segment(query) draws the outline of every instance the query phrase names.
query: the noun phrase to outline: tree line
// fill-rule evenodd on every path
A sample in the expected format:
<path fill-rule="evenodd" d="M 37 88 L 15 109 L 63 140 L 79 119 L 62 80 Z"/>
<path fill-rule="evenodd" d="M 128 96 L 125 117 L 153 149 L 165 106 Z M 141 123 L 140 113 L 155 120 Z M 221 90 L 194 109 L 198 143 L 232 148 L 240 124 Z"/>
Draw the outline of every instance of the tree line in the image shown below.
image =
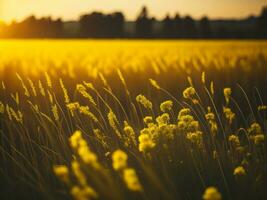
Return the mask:
<path fill-rule="evenodd" d="M 213 38 L 267 38 L 267 7 L 263 7 L 261 14 L 257 17 L 252 17 L 242 20 L 211 20 L 207 17 L 204 17 L 199 20 L 195 20 L 190 15 L 182 17 L 178 14 L 171 16 L 167 14 L 163 20 L 157 20 L 153 17 L 150 17 L 147 8 L 143 7 L 140 12 L 135 21 L 131 23 L 126 21 L 123 12 L 117 12 L 106 14 L 99 12 L 94 12 L 80 16 L 77 27 L 71 27 L 68 29 L 77 29 L 73 34 L 69 34 L 69 30 L 65 27 L 66 23 L 59 19 L 54 20 L 49 17 L 37 19 L 35 16 L 31 16 L 20 22 L 13 22 L 8 25 L 0 22 L 0 37 L 5 38 L 66 38 L 70 37 L 83 38 L 152 38 L 181 39 L 193 39 L 202 38 L 206 39 Z M 134 27 L 129 31 L 130 23 Z"/>

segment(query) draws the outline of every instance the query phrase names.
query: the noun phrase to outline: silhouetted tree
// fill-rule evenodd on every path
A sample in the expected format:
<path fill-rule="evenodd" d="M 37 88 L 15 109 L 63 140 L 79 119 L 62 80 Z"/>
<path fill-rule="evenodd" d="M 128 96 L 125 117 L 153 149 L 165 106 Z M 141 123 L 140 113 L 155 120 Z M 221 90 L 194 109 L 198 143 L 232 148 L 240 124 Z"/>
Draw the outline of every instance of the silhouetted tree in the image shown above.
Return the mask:
<path fill-rule="evenodd" d="M 124 28 L 124 17 L 122 13 L 120 12 L 116 12 L 111 14 L 105 15 L 101 13 L 97 12 L 93 12 L 93 13 L 86 15 L 81 16 L 80 19 L 80 27 L 81 33 L 83 37 L 103 38 L 107 37 L 108 38 L 121 37 L 123 36 Z"/>
<path fill-rule="evenodd" d="M 258 19 L 257 24 L 259 37 L 263 38 L 267 38 L 267 6 L 266 6 L 262 9 L 261 14 Z"/>
<path fill-rule="evenodd" d="M 202 38 L 212 38 L 212 31 L 210 26 L 210 22 L 208 18 L 209 17 L 204 17 L 200 19 L 199 24 L 199 36 Z"/>
<path fill-rule="evenodd" d="M 175 38 L 180 38 L 184 37 L 183 21 L 181 17 L 180 17 L 178 13 L 177 13 L 174 18 L 174 27 L 175 31 L 174 29 Z"/>
<path fill-rule="evenodd" d="M 183 24 L 184 34 L 185 38 L 196 38 L 198 34 L 197 31 L 196 25 L 194 19 L 189 16 L 186 16 L 183 20 Z"/>
<path fill-rule="evenodd" d="M 148 17 L 148 11 L 146 7 L 144 6 L 141 11 L 139 15 L 136 20 L 135 25 L 135 31 L 136 37 L 141 38 L 151 38 L 153 35 L 153 19 Z"/>
<path fill-rule="evenodd" d="M 174 19 L 170 18 L 171 17 L 167 14 L 162 23 L 163 23 L 162 32 L 162 37 L 167 38 L 174 38 L 175 36 L 175 23 Z"/>

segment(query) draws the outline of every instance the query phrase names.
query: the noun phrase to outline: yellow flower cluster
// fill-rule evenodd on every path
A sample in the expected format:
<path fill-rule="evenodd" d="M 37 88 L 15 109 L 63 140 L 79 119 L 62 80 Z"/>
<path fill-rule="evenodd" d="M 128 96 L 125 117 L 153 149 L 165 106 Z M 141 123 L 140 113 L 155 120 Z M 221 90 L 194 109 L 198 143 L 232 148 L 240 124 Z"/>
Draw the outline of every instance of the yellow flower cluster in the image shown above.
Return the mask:
<path fill-rule="evenodd" d="M 249 128 L 248 127 L 248 132 L 250 136 L 249 136 L 252 141 L 253 141 L 255 145 L 260 145 L 264 143 L 265 137 L 263 131 L 261 127 L 258 123 L 254 122 L 254 124 L 253 122 Z"/>
<path fill-rule="evenodd" d="M 134 191 L 142 191 L 142 187 L 140 183 L 137 175 L 134 169 L 130 168 L 128 168 L 123 171 L 123 178 L 125 182 L 128 189 Z"/>
<path fill-rule="evenodd" d="M 144 152 L 144 153 L 154 148 L 156 144 L 153 142 L 152 137 L 150 134 L 141 134 L 138 139 L 139 141 L 139 151 Z"/>
<path fill-rule="evenodd" d="M 100 163 L 99 165 L 98 160 L 96 154 L 93 153 L 88 146 L 86 141 L 83 139 L 81 131 L 75 131 L 74 133 L 69 139 L 70 144 L 73 149 L 80 157 L 83 162 L 88 165 L 94 167 L 92 168 L 99 169 L 100 167 Z"/>
<path fill-rule="evenodd" d="M 204 195 L 203 196 L 203 200 L 221 200 L 222 198 L 220 192 L 216 189 L 218 188 L 212 187 L 208 187 L 205 191 Z"/>
<path fill-rule="evenodd" d="M 61 181 L 65 183 L 69 183 L 69 171 L 67 166 L 63 165 L 57 165 L 53 167 L 53 170 L 55 174 Z"/>
<path fill-rule="evenodd" d="M 217 129 L 217 124 L 216 122 L 214 113 L 212 112 L 210 107 L 208 107 L 208 111 L 206 115 L 205 116 L 205 117 L 209 124 L 211 133 L 214 137 L 217 133 L 218 127 Z"/>
<path fill-rule="evenodd" d="M 235 113 L 233 113 L 231 109 L 228 107 L 224 107 L 223 110 L 224 113 L 226 118 L 229 122 L 229 124 L 233 124 L 232 123 L 235 118 Z"/>
<path fill-rule="evenodd" d="M 126 135 L 124 138 L 126 139 L 126 143 L 128 147 L 131 143 L 132 144 L 135 146 L 137 143 L 136 139 L 136 135 L 133 128 L 126 122 L 128 121 L 124 121 L 124 132 Z"/>
<path fill-rule="evenodd" d="M 136 101 L 142 105 L 146 108 L 148 109 L 152 109 L 152 105 L 151 101 L 148 100 L 145 96 L 140 94 L 140 96 L 139 94 L 136 98 Z"/>
<path fill-rule="evenodd" d="M 178 129 L 186 134 L 186 138 L 192 142 L 194 144 L 201 148 L 203 147 L 203 142 L 202 131 L 200 131 L 199 122 L 195 120 L 191 113 L 190 109 L 186 108 L 182 108 L 184 109 L 181 109 L 178 115 Z"/>
<path fill-rule="evenodd" d="M 160 104 L 160 109 L 162 112 L 166 112 L 171 110 L 173 105 L 173 102 L 170 100 L 166 100 L 168 101 L 164 101 L 164 102 Z"/>
<path fill-rule="evenodd" d="M 224 88 L 223 92 L 224 94 L 225 99 L 227 104 L 229 103 L 231 94 L 232 92 L 231 88 Z"/>
<path fill-rule="evenodd" d="M 234 169 L 234 173 L 232 173 L 236 176 L 244 176 L 246 173 L 246 171 L 243 166 L 239 166 Z"/>
<path fill-rule="evenodd" d="M 128 158 L 127 154 L 121 150 L 116 150 L 112 155 L 112 161 L 113 161 L 112 165 L 114 169 L 115 170 L 121 172 L 123 176 L 123 179 L 126 185 L 129 190 L 139 192 L 137 191 L 142 191 L 142 187 L 139 181 L 139 179 L 134 169 L 132 168 L 128 168 L 127 160 Z"/>
<path fill-rule="evenodd" d="M 230 135 L 228 139 L 228 140 L 233 147 L 235 148 L 240 146 L 240 142 L 238 136 L 234 135 Z"/>
<path fill-rule="evenodd" d="M 194 99 L 194 97 L 196 93 L 195 89 L 191 86 L 191 87 L 186 88 L 183 92 L 183 97 L 187 99 Z"/>
<path fill-rule="evenodd" d="M 113 164 L 112 165 L 114 169 L 114 170 L 118 171 L 119 170 L 125 169 L 127 166 L 127 161 L 128 157 L 126 153 L 121 150 L 115 150 L 117 151 L 113 152 L 112 157 Z"/>

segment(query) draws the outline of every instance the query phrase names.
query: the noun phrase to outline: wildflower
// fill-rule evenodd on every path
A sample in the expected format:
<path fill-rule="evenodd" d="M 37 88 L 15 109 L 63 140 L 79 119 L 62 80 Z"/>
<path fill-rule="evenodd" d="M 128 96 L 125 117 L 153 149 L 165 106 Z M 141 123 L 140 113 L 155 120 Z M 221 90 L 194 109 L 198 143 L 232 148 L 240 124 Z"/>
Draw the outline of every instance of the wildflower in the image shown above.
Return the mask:
<path fill-rule="evenodd" d="M 141 134 L 138 139 L 139 139 L 139 150 L 140 152 L 144 152 L 144 153 L 154 148 L 156 144 L 153 142 L 152 137 L 148 134 Z"/>
<path fill-rule="evenodd" d="M 69 137 L 70 146 L 74 149 L 78 148 L 79 143 L 81 140 L 82 139 L 82 135 L 81 131 L 78 131 L 78 130 L 74 132 L 73 135 L 71 135 L 70 139 Z"/>
<path fill-rule="evenodd" d="M 254 137 L 254 141 L 255 145 L 258 145 L 263 144 L 265 137 L 263 134 L 259 134 Z"/>
<path fill-rule="evenodd" d="M 166 112 L 171 110 L 173 105 L 173 102 L 169 100 L 168 101 L 164 101 L 164 102 L 160 104 L 160 108 L 162 112 Z"/>
<path fill-rule="evenodd" d="M 190 112 L 191 112 L 189 108 L 184 108 L 180 110 L 178 115 L 178 119 L 179 121 L 182 117 L 183 116 L 190 114 Z"/>
<path fill-rule="evenodd" d="M 115 171 L 116 170 L 121 170 L 127 167 L 127 161 L 128 157 L 126 153 L 121 150 L 116 150 L 112 155 L 112 159 L 113 163 L 112 165 Z"/>
<path fill-rule="evenodd" d="M 231 124 L 235 117 L 235 113 L 233 113 L 231 109 L 227 107 L 225 107 L 224 106 L 223 111 L 225 115 L 226 119 L 228 119 L 229 123 L 230 124 Z"/>
<path fill-rule="evenodd" d="M 59 79 L 61 87 L 63 91 L 64 95 L 65 102 L 66 104 L 70 103 L 70 99 L 66 88 L 65 87 L 63 82 L 61 78 L 60 77 L 60 81 Z"/>
<path fill-rule="evenodd" d="M 136 173 L 134 169 L 130 168 L 128 168 L 123 171 L 123 178 L 125 182 L 128 189 L 134 191 L 142 191 L 142 187 L 140 183 Z"/>
<path fill-rule="evenodd" d="M 96 192 L 92 187 L 88 186 L 83 187 L 77 186 L 73 186 L 71 189 L 70 194 L 71 192 L 72 197 L 76 200 L 87 200 L 93 198 L 98 198 L 98 194 Z"/>
<path fill-rule="evenodd" d="M 231 94 L 232 93 L 231 88 L 224 88 L 223 92 L 224 94 L 225 99 L 227 104 L 229 103 Z"/>
<path fill-rule="evenodd" d="M 267 105 L 260 105 L 262 106 L 258 106 L 258 111 L 260 111 L 267 110 Z"/>
<path fill-rule="evenodd" d="M 153 119 L 152 116 L 147 116 L 143 119 L 144 121 L 144 123 L 148 125 L 148 124 L 153 123 Z"/>
<path fill-rule="evenodd" d="M 248 133 L 252 135 L 262 134 L 262 128 L 261 127 L 258 123 L 254 122 L 255 123 L 252 123 L 250 127 L 248 129 Z"/>
<path fill-rule="evenodd" d="M 186 138 L 187 136 L 188 141 L 189 140 L 194 144 L 201 148 L 202 146 L 203 148 L 203 141 L 202 132 L 200 131 L 196 131 L 194 132 L 188 132 Z"/>
<path fill-rule="evenodd" d="M 136 139 L 134 130 L 125 120 L 124 122 L 124 129 L 123 129 L 126 135 L 126 138 L 129 140 L 131 140 L 134 145 L 136 145 Z M 130 144 L 130 141 L 128 141 L 129 142 Z"/>
<path fill-rule="evenodd" d="M 54 166 L 53 169 L 53 170 L 55 174 L 59 179 L 65 183 L 68 183 L 69 181 L 69 173 L 68 168 L 64 165 L 56 165 L 58 166 Z"/>
<path fill-rule="evenodd" d="M 151 101 L 150 101 L 143 95 L 139 95 L 136 97 L 136 101 L 143 105 L 144 107 L 148 109 L 152 109 L 152 105 Z"/>
<path fill-rule="evenodd" d="M 196 93 L 195 89 L 191 86 L 191 87 L 186 88 L 183 92 L 183 97 L 187 99 L 193 99 L 193 98 Z"/>
<path fill-rule="evenodd" d="M 203 200 L 221 200 L 222 198 L 220 192 L 216 189 L 218 188 L 212 187 L 208 187 L 205 191 L 204 195 L 203 196 Z"/>
<path fill-rule="evenodd" d="M 149 79 L 150 82 L 153 87 L 159 90 L 161 89 L 157 82 L 155 80 L 151 79 Z"/>
<path fill-rule="evenodd" d="M 236 147 L 240 146 L 240 142 L 238 136 L 234 135 L 230 135 L 228 139 L 228 140 L 232 146 Z"/>
<path fill-rule="evenodd" d="M 234 173 L 232 173 L 236 176 L 242 176 L 246 174 L 246 172 L 244 168 L 242 167 L 244 166 L 239 166 L 234 169 Z"/>
<path fill-rule="evenodd" d="M 82 171 L 80 167 L 80 163 L 79 165 L 78 161 L 75 160 L 71 162 L 71 164 L 72 170 L 75 176 L 80 184 L 81 185 L 84 187 L 85 186 L 87 186 L 87 180 L 85 175 Z"/>
<path fill-rule="evenodd" d="M 159 125 L 168 124 L 168 123 L 170 119 L 169 114 L 167 113 L 163 113 L 162 115 L 157 117 L 156 120 L 158 124 Z"/>

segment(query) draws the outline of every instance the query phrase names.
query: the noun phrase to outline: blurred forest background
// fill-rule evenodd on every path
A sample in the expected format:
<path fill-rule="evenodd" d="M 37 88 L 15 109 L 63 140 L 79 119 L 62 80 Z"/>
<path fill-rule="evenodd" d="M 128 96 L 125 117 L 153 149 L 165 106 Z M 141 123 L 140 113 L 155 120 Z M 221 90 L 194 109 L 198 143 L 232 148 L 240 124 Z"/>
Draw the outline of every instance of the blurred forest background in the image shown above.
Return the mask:
<path fill-rule="evenodd" d="M 78 21 L 64 21 L 60 19 L 53 19 L 50 17 L 37 18 L 34 16 L 30 16 L 19 22 L 14 21 L 8 25 L 3 22 L 0 22 L 0 38 L 143 38 L 147 39 L 151 38 L 178 39 L 262 39 L 267 38 L 267 6 L 262 8 L 261 14 L 258 16 L 249 16 L 243 19 L 209 19 L 207 16 L 197 20 L 188 15 L 189 16 L 181 16 L 177 13 L 173 17 L 166 13 L 166 17 L 162 20 L 158 20 L 154 17 L 149 15 L 149 11 L 147 7 L 144 6 L 141 10 L 135 21 L 126 21 L 123 13 L 119 12 L 109 13 L 93 12 L 83 15 L 81 15 Z"/>

